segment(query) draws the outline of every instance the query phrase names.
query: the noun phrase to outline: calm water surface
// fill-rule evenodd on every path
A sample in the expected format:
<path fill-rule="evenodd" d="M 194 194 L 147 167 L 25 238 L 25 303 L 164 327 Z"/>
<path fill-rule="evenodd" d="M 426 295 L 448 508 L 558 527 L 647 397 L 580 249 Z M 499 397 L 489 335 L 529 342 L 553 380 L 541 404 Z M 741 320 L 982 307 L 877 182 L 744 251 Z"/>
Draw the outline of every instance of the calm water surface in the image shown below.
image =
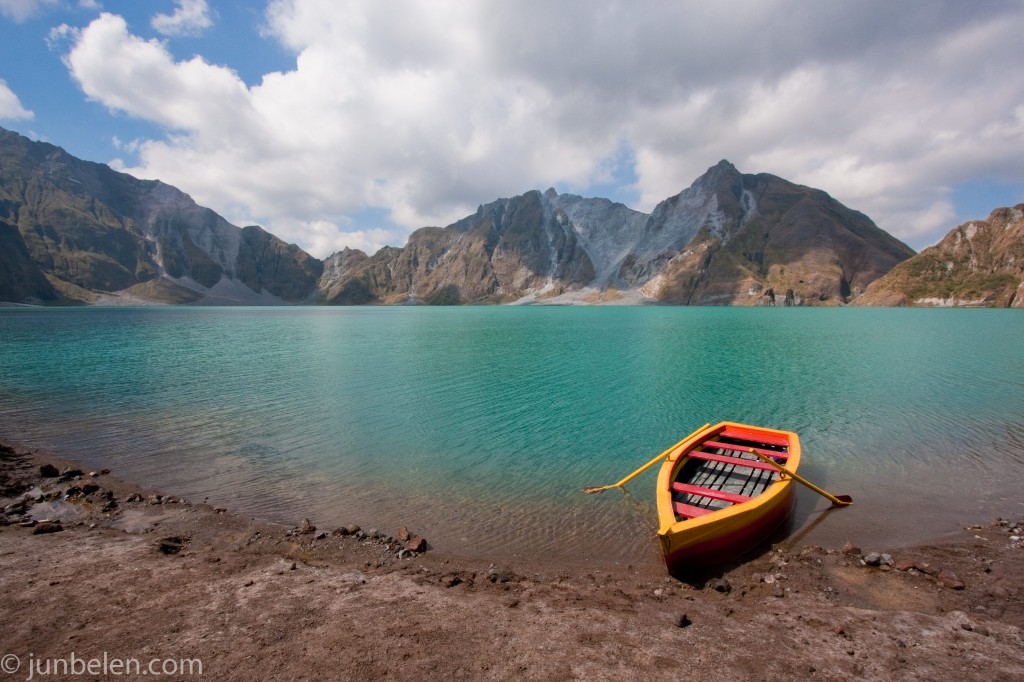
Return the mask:
<path fill-rule="evenodd" d="M 582 495 L 583 485 L 612 483 L 705 422 L 734 420 L 798 431 L 804 447 L 803 473 L 831 490 L 852 495 L 857 503 L 816 522 L 827 505 L 813 494 L 801 494 L 791 537 L 800 542 L 857 542 L 874 547 L 935 538 L 966 524 L 1024 513 L 1019 492 L 1024 462 L 1024 314 L 1001 310 L 595 307 L 563 308 L 478 307 L 402 308 L 294 308 L 0 309 L 0 437 L 58 452 L 179 494 L 291 524 L 306 515 L 325 528 L 352 522 L 389 530 L 408 523 L 445 551 L 512 558 L 524 556 L 620 564 L 659 560 L 654 538 L 653 471 L 630 484 L 631 494 Z"/>

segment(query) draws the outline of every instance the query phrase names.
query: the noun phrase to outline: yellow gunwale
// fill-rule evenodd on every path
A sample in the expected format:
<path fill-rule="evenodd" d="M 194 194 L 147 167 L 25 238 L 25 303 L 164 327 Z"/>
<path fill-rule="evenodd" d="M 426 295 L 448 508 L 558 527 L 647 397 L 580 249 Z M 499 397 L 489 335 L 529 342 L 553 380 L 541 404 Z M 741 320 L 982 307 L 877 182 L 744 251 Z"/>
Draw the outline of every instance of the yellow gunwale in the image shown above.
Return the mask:
<path fill-rule="evenodd" d="M 682 547 L 707 538 L 721 537 L 752 522 L 772 510 L 780 499 L 792 486 L 793 480 L 784 474 L 760 494 L 750 500 L 692 519 L 677 520 L 673 506 L 670 486 L 677 472 L 688 459 L 688 453 L 706 440 L 730 427 L 785 437 L 789 440 L 786 467 L 795 472 L 799 466 L 801 451 L 797 433 L 733 422 L 720 422 L 695 434 L 674 448 L 660 468 L 658 477 L 656 498 L 659 523 L 658 535 L 661 539 L 666 555 Z"/>

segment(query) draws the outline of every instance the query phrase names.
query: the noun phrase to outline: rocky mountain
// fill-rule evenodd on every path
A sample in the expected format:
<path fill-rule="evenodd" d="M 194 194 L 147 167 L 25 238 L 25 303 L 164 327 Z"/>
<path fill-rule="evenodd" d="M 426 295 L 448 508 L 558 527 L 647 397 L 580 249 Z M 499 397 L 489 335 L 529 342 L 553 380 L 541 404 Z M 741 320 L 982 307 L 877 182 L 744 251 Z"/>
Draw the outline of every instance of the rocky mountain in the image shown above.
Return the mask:
<path fill-rule="evenodd" d="M 103 301 L 243 304 L 305 301 L 312 297 L 323 266 L 319 261 L 257 227 L 237 228 L 209 209 L 200 207 L 187 195 L 161 182 L 140 180 L 102 165 L 76 159 L 61 149 L 0 129 L 0 261 L 4 265 L 0 280 L 0 300 L 38 302 Z"/>
<path fill-rule="evenodd" d="M 535 191 L 482 206 L 473 215 L 444 228 L 424 228 L 413 233 L 404 249 L 386 249 L 371 257 L 347 251 L 328 260 L 320 290 L 323 303 L 381 302 L 468 303 L 535 301 L 579 303 L 621 299 L 692 305 L 752 305 L 769 302 L 777 291 L 777 301 L 817 305 L 844 304 L 900 262 L 914 255 L 912 250 L 874 225 L 866 216 L 843 206 L 822 191 L 793 184 L 769 174 L 745 175 L 723 160 L 681 193 L 660 203 L 649 216 L 605 200 Z"/>
<path fill-rule="evenodd" d="M 536 191 L 482 205 L 475 213 L 445 227 L 424 227 L 411 234 L 404 248 L 386 247 L 371 256 L 348 248 L 321 261 L 256 226 L 238 228 L 178 190 L 161 182 L 140 180 L 102 165 L 75 159 L 61 149 L 0 129 L 0 301 L 33 302 L 276 304 L 280 303 L 395 304 L 656 302 L 688 305 L 843 304 L 914 252 L 859 214 L 823 193 L 767 174 L 744 175 L 725 160 L 710 169 L 687 189 L 659 204 L 649 215 L 605 199 Z"/>
<path fill-rule="evenodd" d="M 940 242 L 897 266 L 886 275 L 870 285 L 864 295 L 856 302 L 860 305 L 1024 307 L 1024 203 L 1011 208 L 997 208 L 984 220 L 970 221 L 953 229 Z"/>

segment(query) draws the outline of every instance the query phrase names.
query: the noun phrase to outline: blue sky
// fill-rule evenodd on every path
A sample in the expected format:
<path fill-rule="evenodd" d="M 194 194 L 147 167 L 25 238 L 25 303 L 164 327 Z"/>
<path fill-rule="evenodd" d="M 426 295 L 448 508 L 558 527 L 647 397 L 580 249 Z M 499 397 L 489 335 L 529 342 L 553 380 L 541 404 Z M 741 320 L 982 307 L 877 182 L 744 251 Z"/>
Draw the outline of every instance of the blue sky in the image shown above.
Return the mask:
<path fill-rule="evenodd" d="M 385 244 L 400 245 L 417 226 L 449 224 L 495 198 L 553 186 L 560 192 L 609 197 L 642 211 L 679 192 L 723 157 L 747 173 L 765 172 L 823 189 L 917 249 L 936 241 L 955 225 L 1024 200 L 1024 61 L 1018 46 L 1024 8 L 1022 0 L 808 3 L 801 0 L 735 0 L 719 2 L 484 1 L 226 0 L 0 0 L 0 125 L 134 175 L 172 183 L 238 225 L 259 224 L 321 258 L 347 245 L 371 252 Z"/>

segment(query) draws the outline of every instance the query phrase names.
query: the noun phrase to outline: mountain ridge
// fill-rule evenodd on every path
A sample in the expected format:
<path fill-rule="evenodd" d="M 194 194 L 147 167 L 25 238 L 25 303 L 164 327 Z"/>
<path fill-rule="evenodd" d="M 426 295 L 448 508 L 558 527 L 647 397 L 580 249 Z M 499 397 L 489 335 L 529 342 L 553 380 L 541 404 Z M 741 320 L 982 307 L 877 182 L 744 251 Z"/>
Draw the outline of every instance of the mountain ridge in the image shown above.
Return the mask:
<path fill-rule="evenodd" d="M 820 191 L 767 174 L 747 175 L 723 159 L 693 183 L 646 214 L 607 199 L 535 190 L 479 205 L 477 211 L 445 227 L 423 227 L 411 233 L 404 247 L 385 247 L 372 255 L 346 248 L 321 261 L 257 226 L 236 227 L 173 186 L 120 173 L 104 165 L 77 159 L 59 148 L 0 129 L 0 300 L 31 303 L 330 304 L 600 303 L 604 302 L 723 305 L 791 304 L 842 305 L 914 252 L 860 214 Z"/>
<path fill-rule="evenodd" d="M 895 267 L 883 277 L 872 283 L 856 304 L 896 306 L 1024 307 L 1024 203 L 1013 206 L 994 209 L 986 220 L 972 220 L 953 228 L 941 241 Z"/>

